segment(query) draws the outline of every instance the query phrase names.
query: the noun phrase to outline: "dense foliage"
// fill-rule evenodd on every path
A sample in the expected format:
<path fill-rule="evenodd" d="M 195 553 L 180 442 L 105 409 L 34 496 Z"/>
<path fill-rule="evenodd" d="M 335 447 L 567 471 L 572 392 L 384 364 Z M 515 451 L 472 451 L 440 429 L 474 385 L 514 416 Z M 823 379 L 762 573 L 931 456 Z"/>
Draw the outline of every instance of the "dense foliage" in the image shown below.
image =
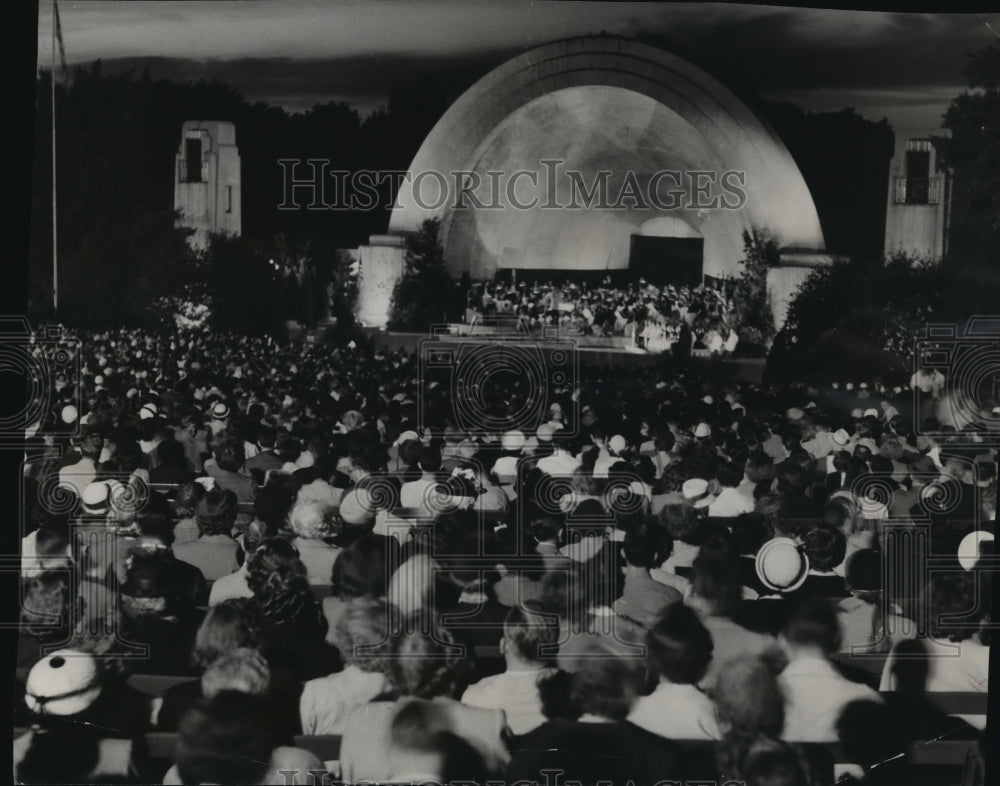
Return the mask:
<path fill-rule="evenodd" d="M 744 231 L 744 257 L 740 261 L 741 272 L 733 293 L 734 311 L 739 339 L 737 353 L 743 356 L 762 357 L 766 354 L 774 335 L 774 324 L 767 293 L 767 275 L 769 268 L 778 264 L 779 254 L 776 243 L 755 229 L 752 233 Z"/>
<path fill-rule="evenodd" d="M 780 379 L 805 373 L 816 375 L 819 380 L 839 381 L 872 377 L 904 383 L 913 372 L 913 353 L 916 339 L 924 335 L 928 324 L 954 324 L 960 334 L 970 316 L 994 313 L 1000 298 L 1000 272 L 953 261 L 939 263 L 899 256 L 883 261 L 858 260 L 841 262 L 813 271 L 789 306 L 787 321 L 776 338 L 767 363 L 770 376 Z"/>
<path fill-rule="evenodd" d="M 440 220 L 428 219 L 423 222 L 419 231 L 408 236 L 406 244 L 405 269 L 393 292 L 388 327 L 392 330 L 424 331 L 433 325 L 441 325 L 448 321 L 451 305 L 453 283 L 445 266 L 444 253 L 440 240 Z"/>
<path fill-rule="evenodd" d="M 971 53 L 965 73 L 972 92 L 967 91 L 952 101 L 945 115 L 943 126 L 950 131 L 950 137 L 937 139 L 942 164 L 951 170 L 953 178 L 949 243 L 951 253 L 970 262 L 995 267 L 1000 259 L 1000 45 L 994 44 L 987 48 Z"/>

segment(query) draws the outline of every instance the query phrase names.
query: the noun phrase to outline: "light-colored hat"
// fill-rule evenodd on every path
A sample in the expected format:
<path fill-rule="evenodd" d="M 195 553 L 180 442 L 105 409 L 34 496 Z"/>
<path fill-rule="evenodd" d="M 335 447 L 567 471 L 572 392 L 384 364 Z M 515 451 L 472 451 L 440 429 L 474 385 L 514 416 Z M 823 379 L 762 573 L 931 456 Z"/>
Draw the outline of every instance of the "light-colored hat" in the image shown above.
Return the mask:
<path fill-rule="evenodd" d="M 609 440 L 608 447 L 612 453 L 618 454 L 622 453 L 627 447 L 627 443 L 625 439 L 622 435 L 615 435 Z"/>
<path fill-rule="evenodd" d="M 224 420 L 229 416 L 230 412 L 228 405 L 221 401 L 213 405 L 211 412 L 212 418 L 219 420 Z"/>
<path fill-rule="evenodd" d="M 394 443 L 394 446 L 399 446 L 409 441 L 419 441 L 419 435 L 414 430 L 408 430 L 401 433 Z"/>
<path fill-rule="evenodd" d="M 542 442 L 551 442 L 552 438 L 556 431 L 556 429 L 551 423 L 545 423 L 537 428 L 536 435 L 537 439 Z"/>
<path fill-rule="evenodd" d="M 99 481 L 88 484 L 83 490 L 81 496 L 81 500 L 84 512 L 88 514 L 95 515 L 106 514 L 109 509 L 109 486 L 104 482 Z"/>
<path fill-rule="evenodd" d="M 683 483 L 681 491 L 684 498 L 696 508 L 701 508 L 709 505 L 716 499 L 708 493 L 708 481 L 700 478 L 691 478 Z"/>
<path fill-rule="evenodd" d="M 76 407 L 72 405 L 67 405 L 62 408 L 60 415 L 62 422 L 66 424 L 70 424 L 76 422 L 78 415 L 78 411 Z"/>
<path fill-rule="evenodd" d="M 863 409 L 856 408 L 851 411 L 851 418 L 858 420 L 864 417 Z"/>
<path fill-rule="evenodd" d="M 878 448 L 874 440 L 868 437 L 866 437 L 861 439 L 857 441 L 857 446 L 867 448 L 873 455 L 878 453 Z"/>
<path fill-rule="evenodd" d="M 849 444 L 850 436 L 846 430 L 839 428 L 831 436 L 833 443 L 839 447 L 845 447 Z"/>
<path fill-rule="evenodd" d="M 523 449 L 525 442 L 525 435 L 519 430 L 514 430 L 503 433 L 501 440 L 501 444 L 504 451 L 511 452 L 516 452 Z"/>
<path fill-rule="evenodd" d="M 758 552 L 755 563 L 758 578 L 769 589 L 780 592 L 791 592 L 802 586 L 808 576 L 809 568 L 808 558 L 800 549 L 797 543 L 788 537 L 773 538 L 762 545 Z"/>
<path fill-rule="evenodd" d="M 358 489 L 352 489 L 345 493 L 340 502 L 339 515 L 344 523 L 352 526 L 369 524 L 375 519 L 376 509 L 370 494 Z"/>
<path fill-rule="evenodd" d="M 158 413 L 158 409 L 156 405 L 150 402 L 143 405 L 139 412 L 140 419 L 144 420 L 156 417 Z"/>
<path fill-rule="evenodd" d="M 75 650 L 63 649 L 46 656 L 33 666 L 27 678 L 25 700 L 29 710 L 40 715 L 69 716 L 75 715 L 89 708 L 100 694 L 102 689 L 101 672 L 96 661 L 92 655 Z"/>
<path fill-rule="evenodd" d="M 787 410 L 786 417 L 790 420 L 795 421 L 800 420 L 804 415 L 804 411 L 800 408 L 794 407 Z"/>
<path fill-rule="evenodd" d="M 698 423 L 694 431 L 694 436 L 697 438 L 706 438 L 711 436 L 711 427 L 706 423 L 702 422 Z"/>
<path fill-rule="evenodd" d="M 958 549 L 958 560 L 964 570 L 969 571 L 973 570 L 981 555 L 980 552 L 981 545 L 986 542 L 995 542 L 995 534 L 981 530 L 975 530 L 964 537 L 960 543 Z"/>
<path fill-rule="evenodd" d="M 877 409 L 873 408 L 869 408 L 863 412 L 863 417 L 867 418 L 868 417 L 878 417 L 879 413 Z"/>

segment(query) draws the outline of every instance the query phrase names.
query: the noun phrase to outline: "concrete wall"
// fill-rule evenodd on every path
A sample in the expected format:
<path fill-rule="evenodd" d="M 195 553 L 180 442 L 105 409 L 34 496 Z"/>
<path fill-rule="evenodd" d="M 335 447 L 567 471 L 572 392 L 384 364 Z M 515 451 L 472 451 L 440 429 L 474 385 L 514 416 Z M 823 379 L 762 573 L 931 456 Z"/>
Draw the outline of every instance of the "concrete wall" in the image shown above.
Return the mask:
<path fill-rule="evenodd" d="M 653 47 L 613 37 L 595 36 L 550 43 L 508 61 L 475 84 L 453 104 L 425 140 L 410 167 L 411 179 L 403 184 L 390 220 L 390 232 L 414 231 L 426 217 L 441 217 L 446 260 L 454 276 L 466 270 L 474 277 L 490 276 L 498 266 L 582 269 L 612 269 L 626 267 L 630 236 L 653 219 L 672 214 L 705 238 L 704 273 L 718 277 L 737 275 L 744 230 L 755 228 L 769 231 L 780 245 L 821 251 L 825 246 L 813 199 L 794 161 L 776 134 L 722 85 L 686 61 Z M 479 201 L 492 204 L 490 172 L 526 171 L 542 180 L 552 172 L 542 161 L 557 159 L 581 174 L 584 183 L 591 184 L 599 172 L 609 170 L 608 193 L 617 195 L 630 171 L 641 184 L 660 170 L 743 173 L 747 199 L 734 210 L 719 207 L 643 208 L 630 203 L 623 209 L 549 209 L 544 199 L 532 209 L 517 209 L 503 188 L 496 209 L 455 209 L 455 199 L 428 206 L 434 187 L 431 183 L 422 204 L 412 190 L 420 172 L 439 172 L 450 186 L 454 172 L 473 172 L 480 180 Z M 518 202 L 532 201 L 529 173 L 514 196 Z M 667 181 L 660 194 L 677 186 Z"/>
<path fill-rule="evenodd" d="M 368 245 L 359 247 L 357 251 L 359 266 L 357 312 L 357 317 L 366 327 L 383 328 L 387 325 L 392 293 L 396 283 L 403 274 L 405 262 L 405 251 L 402 238 L 391 236 L 372 236 Z"/>
<path fill-rule="evenodd" d="M 174 207 L 181 211 L 180 225 L 196 229 L 190 243 L 197 248 L 205 248 L 209 232 L 221 232 L 236 235 L 241 234 L 241 163 L 236 145 L 235 128 L 232 123 L 217 121 L 187 121 L 183 124 L 179 149 L 175 158 L 174 181 Z M 201 139 L 202 156 L 201 181 L 187 183 L 186 141 L 190 136 Z"/>

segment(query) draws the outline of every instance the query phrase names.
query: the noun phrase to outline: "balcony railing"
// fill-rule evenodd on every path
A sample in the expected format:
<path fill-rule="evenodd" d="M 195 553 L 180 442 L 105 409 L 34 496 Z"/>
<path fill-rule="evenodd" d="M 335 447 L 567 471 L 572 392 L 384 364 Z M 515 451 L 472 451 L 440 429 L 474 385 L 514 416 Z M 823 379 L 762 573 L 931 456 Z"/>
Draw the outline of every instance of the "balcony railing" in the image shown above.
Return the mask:
<path fill-rule="evenodd" d="M 186 159 L 181 158 L 177 159 L 178 169 L 178 182 L 207 182 L 209 173 L 207 161 L 202 161 L 200 169 L 200 177 L 196 180 L 188 177 L 188 171 Z"/>
<path fill-rule="evenodd" d="M 941 178 L 920 179 L 897 177 L 895 181 L 895 203 L 902 204 L 936 205 L 940 203 Z"/>

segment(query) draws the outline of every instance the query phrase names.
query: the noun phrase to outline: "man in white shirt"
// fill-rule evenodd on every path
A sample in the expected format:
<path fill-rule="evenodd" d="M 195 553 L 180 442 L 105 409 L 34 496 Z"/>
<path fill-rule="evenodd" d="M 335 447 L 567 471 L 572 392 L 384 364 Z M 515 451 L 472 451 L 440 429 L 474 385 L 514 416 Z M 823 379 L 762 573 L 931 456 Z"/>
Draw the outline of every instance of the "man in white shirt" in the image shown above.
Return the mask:
<path fill-rule="evenodd" d="M 506 669 L 503 673 L 485 678 L 467 688 L 461 699 L 462 703 L 481 708 L 504 710 L 511 730 L 518 735 L 525 734 L 545 722 L 538 690 L 538 681 L 550 672 L 550 666 L 559 638 L 560 629 L 557 620 L 525 612 L 522 608 L 514 607 L 508 613 L 505 620 L 503 637 L 500 641 L 500 651 L 506 661 Z M 553 649 L 550 654 L 545 649 Z"/>
<path fill-rule="evenodd" d="M 556 476 L 570 476 L 580 465 L 579 460 L 568 451 L 568 438 L 560 431 L 556 431 L 552 437 L 553 453 L 540 460 L 537 465 L 539 470 L 549 475 Z"/>
<path fill-rule="evenodd" d="M 803 600 L 792 612 L 778 640 L 790 661 L 778 679 L 786 699 L 784 740 L 791 742 L 834 742 L 838 741 L 837 722 L 843 708 L 854 701 L 865 700 L 881 703 L 882 699 L 876 691 L 866 685 L 848 680 L 835 669 L 830 656 L 839 649 L 841 635 L 836 611 L 830 599 L 810 597 Z"/>
<path fill-rule="evenodd" d="M 740 492 L 739 487 L 743 477 L 743 472 L 738 465 L 730 462 L 719 464 L 716 470 L 716 478 L 722 487 L 721 491 L 708 508 L 708 515 L 712 517 L 735 517 L 743 513 L 753 512 L 754 506 L 754 499 Z"/>
<path fill-rule="evenodd" d="M 425 447 L 421 449 L 418 467 L 422 473 L 420 478 L 403 484 L 400 491 L 400 507 L 417 509 L 423 515 L 432 516 L 446 505 L 446 501 L 438 495 L 435 489 L 439 484 L 437 474 L 441 467 L 441 453 L 435 448 Z"/>
<path fill-rule="evenodd" d="M 92 432 L 82 437 L 76 445 L 82 457 L 76 462 L 63 467 L 58 474 L 59 486 L 73 490 L 78 498 L 82 498 L 84 489 L 96 480 L 97 466 L 103 447 L 103 440 L 101 436 Z"/>
<path fill-rule="evenodd" d="M 669 608 L 650 631 L 646 640 L 648 662 L 659 675 L 659 683 L 650 695 L 639 698 L 633 706 L 628 721 L 655 734 L 671 739 L 720 739 L 720 734 L 713 701 L 696 686 L 707 672 L 713 649 L 712 637 L 693 609 L 681 603 Z"/>

